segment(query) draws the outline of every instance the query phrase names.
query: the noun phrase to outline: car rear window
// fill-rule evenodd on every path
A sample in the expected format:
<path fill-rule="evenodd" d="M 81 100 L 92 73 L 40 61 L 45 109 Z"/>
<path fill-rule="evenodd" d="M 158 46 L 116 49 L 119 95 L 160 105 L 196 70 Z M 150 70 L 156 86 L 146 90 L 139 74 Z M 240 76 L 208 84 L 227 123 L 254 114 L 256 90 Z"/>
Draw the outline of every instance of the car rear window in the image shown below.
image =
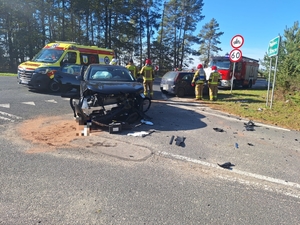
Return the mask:
<path fill-rule="evenodd" d="M 177 74 L 178 73 L 174 71 L 170 71 L 166 73 L 163 77 L 163 78 L 168 79 L 174 79 Z"/>

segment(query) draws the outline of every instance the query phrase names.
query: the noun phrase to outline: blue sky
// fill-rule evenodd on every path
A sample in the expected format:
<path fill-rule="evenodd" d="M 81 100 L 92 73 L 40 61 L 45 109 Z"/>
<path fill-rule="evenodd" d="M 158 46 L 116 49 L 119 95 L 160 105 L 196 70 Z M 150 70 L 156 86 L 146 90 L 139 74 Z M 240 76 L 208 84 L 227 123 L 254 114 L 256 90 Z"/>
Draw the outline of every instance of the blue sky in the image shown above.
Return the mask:
<path fill-rule="evenodd" d="M 293 26 L 295 22 L 300 20 L 300 0 L 288 0 L 284 1 L 280 0 L 211 0 L 203 0 L 204 6 L 201 14 L 205 16 L 204 20 L 200 21 L 198 26 L 197 33 L 199 33 L 202 27 L 214 17 L 219 24 L 220 31 L 225 33 L 220 38 L 221 44 L 217 46 L 224 50 L 218 54 L 220 55 L 224 55 L 232 50 L 231 44 L 230 44 L 232 37 L 238 34 L 244 36 L 244 44 L 240 49 L 243 55 L 244 56 L 256 59 L 262 59 L 266 53 L 270 40 L 280 35 L 283 35 L 285 29 Z"/>

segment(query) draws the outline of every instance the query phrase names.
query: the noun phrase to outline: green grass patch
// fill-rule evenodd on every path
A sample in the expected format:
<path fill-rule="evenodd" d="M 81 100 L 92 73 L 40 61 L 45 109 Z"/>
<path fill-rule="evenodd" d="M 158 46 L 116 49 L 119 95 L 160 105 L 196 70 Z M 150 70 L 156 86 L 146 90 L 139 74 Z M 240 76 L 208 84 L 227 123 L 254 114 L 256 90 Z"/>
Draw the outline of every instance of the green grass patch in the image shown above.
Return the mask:
<path fill-rule="evenodd" d="M 294 130 L 299 130 L 300 126 L 300 122 L 299 118 L 300 112 L 300 97 L 299 93 L 293 93 L 287 94 L 283 97 L 281 92 L 275 90 L 272 105 L 270 108 L 271 95 L 272 91 L 270 89 L 268 100 L 268 105 L 266 105 L 267 94 L 267 90 L 232 90 L 232 94 L 230 90 L 219 90 L 218 97 L 218 101 L 208 103 L 212 108 L 216 109 L 238 116 L 256 121 L 278 126 L 283 127 Z"/>
<path fill-rule="evenodd" d="M 15 73 L 0 73 L 0 76 L 17 76 L 17 74 Z"/>

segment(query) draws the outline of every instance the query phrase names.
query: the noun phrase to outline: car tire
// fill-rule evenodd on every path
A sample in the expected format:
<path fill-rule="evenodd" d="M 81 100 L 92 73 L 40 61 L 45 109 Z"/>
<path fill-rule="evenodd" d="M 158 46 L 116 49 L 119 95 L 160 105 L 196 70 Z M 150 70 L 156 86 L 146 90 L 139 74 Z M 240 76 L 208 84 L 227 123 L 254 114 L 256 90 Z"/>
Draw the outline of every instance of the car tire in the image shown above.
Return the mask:
<path fill-rule="evenodd" d="M 49 86 L 49 90 L 52 92 L 58 92 L 60 90 L 59 85 L 56 81 L 52 80 L 51 82 L 50 80 Z"/>
<path fill-rule="evenodd" d="M 184 97 L 185 95 L 185 89 L 183 88 L 179 88 L 176 95 L 179 97 Z"/>

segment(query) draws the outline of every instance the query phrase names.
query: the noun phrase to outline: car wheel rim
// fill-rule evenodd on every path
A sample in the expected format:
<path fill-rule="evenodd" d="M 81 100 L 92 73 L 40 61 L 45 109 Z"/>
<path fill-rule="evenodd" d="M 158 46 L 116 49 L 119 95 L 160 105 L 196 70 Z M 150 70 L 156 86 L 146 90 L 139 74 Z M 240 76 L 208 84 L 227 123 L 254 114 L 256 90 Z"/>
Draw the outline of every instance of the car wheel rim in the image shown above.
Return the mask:
<path fill-rule="evenodd" d="M 53 81 L 50 83 L 50 90 L 54 92 L 60 91 L 59 90 L 59 86 L 57 82 Z"/>

